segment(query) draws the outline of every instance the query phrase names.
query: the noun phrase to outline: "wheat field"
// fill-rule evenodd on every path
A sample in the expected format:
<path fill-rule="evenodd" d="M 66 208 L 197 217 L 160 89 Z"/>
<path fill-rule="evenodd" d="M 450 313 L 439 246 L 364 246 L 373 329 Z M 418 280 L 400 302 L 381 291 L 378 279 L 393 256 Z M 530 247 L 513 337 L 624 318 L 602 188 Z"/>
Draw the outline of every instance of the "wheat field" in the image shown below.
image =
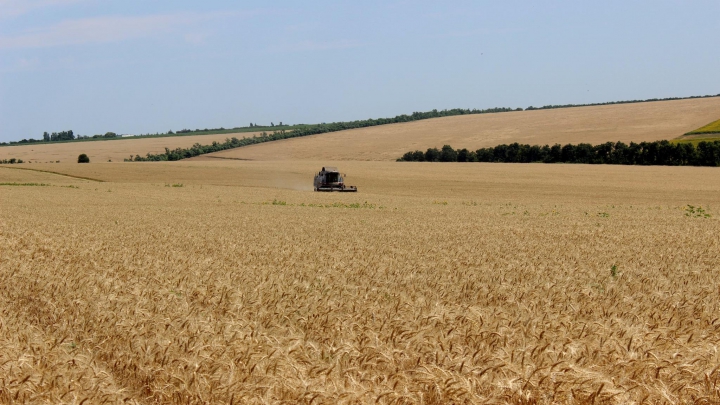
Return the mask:
<path fill-rule="evenodd" d="M 260 134 L 260 132 L 246 132 L 234 134 L 192 135 L 151 138 L 135 138 L 92 141 L 14 145 L 0 147 L 0 160 L 13 158 L 20 159 L 26 162 L 41 163 L 51 163 L 55 162 L 66 163 L 76 162 L 79 155 L 83 153 L 87 154 L 93 163 L 108 162 L 119 162 L 136 155 L 144 156 L 148 153 L 162 153 L 166 147 L 172 149 L 180 147 L 186 148 L 198 143 L 205 145 L 214 142 L 222 142 L 234 136 L 238 138 L 249 137 Z"/>
<path fill-rule="evenodd" d="M 467 148 L 471 150 L 515 142 L 531 144 L 577 143 L 632 142 L 671 140 L 720 117 L 720 97 L 711 98 L 555 109 L 448 117 L 358 129 L 279 141 L 219 152 L 194 158 L 200 160 L 219 158 L 265 160 L 379 160 L 394 161 L 406 152 L 442 146 L 448 144 L 456 148 Z"/>
<path fill-rule="evenodd" d="M 290 160 L 393 161 L 409 150 L 423 150 L 448 144 L 457 148 L 475 149 L 513 142 L 536 144 L 573 143 L 635 142 L 673 139 L 717 119 L 720 114 L 720 97 L 710 98 L 542 110 L 448 117 L 344 131 L 260 144 L 196 157 L 192 160 L 240 159 L 245 160 Z M 93 163 L 118 162 L 135 155 L 144 156 L 148 153 L 163 153 L 165 148 L 186 148 L 198 143 L 205 145 L 235 137 L 251 137 L 260 133 L 248 133 L 204 135 L 68 143 L 16 145 L 0 147 L 0 160 L 14 158 L 34 163 L 75 162 L 81 153 L 87 154 Z"/>
<path fill-rule="evenodd" d="M 74 164 L 32 165 L 55 173 L 0 167 L 0 402 L 70 404 L 469 404 L 492 403 L 529 404 L 714 404 L 720 402 L 720 285 L 719 252 L 720 178 L 714 168 L 364 162 L 338 162 L 349 183 L 359 186 L 358 194 L 312 193 L 311 176 L 323 162 L 296 161 L 266 162 L 209 162 Z"/>

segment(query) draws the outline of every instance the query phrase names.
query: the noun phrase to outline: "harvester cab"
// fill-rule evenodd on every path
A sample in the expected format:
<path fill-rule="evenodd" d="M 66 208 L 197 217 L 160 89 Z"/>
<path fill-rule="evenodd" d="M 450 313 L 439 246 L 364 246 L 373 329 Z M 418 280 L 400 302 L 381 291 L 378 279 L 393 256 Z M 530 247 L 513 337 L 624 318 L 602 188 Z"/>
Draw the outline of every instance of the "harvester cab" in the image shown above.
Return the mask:
<path fill-rule="evenodd" d="M 330 192 L 334 191 L 343 192 L 357 192 L 357 187 L 353 186 L 349 186 L 344 183 L 344 178 L 335 167 L 323 167 L 321 171 L 317 173 L 314 179 L 314 190 L 317 191 Z"/>

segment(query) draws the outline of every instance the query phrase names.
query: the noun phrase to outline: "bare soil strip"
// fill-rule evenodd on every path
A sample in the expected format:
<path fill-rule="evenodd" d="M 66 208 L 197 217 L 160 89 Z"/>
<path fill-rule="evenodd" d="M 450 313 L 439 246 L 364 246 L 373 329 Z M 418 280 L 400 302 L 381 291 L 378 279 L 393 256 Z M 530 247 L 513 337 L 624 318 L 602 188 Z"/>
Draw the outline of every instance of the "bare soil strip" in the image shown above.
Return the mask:
<path fill-rule="evenodd" d="M 97 182 L 104 182 L 104 180 L 81 176 L 72 175 L 59 172 L 55 171 L 38 169 L 23 167 L 10 166 L 0 165 L 0 168 L 19 170 L 35 171 L 36 172 L 47 173 L 67 177 L 86 180 Z"/>

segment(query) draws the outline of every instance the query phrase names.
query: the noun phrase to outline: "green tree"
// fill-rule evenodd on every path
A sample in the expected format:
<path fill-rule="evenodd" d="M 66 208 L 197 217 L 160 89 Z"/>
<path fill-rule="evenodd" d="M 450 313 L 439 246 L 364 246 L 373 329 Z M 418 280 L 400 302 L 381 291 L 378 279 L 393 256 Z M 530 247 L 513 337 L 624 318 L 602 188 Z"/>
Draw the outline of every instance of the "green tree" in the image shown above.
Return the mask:
<path fill-rule="evenodd" d="M 426 152 L 425 153 L 425 161 L 432 162 L 437 162 L 439 159 L 440 155 L 440 151 L 436 148 L 428 148 Z"/>
<path fill-rule="evenodd" d="M 89 157 L 85 154 L 83 153 L 78 156 L 78 163 L 90 163 L 90 161 Z"/>
<path fill-rule="evenodd" d="M 444 145 L 441 150 L 439 160 L 442 162 L 457 162 L 458 160 L 458 153 L 449 145 Z"/>
<path fill-rule="evenodd" d="M 460 162 L 466 162 L 470 161 L 468 159 L 470 152 L 465 148 L 458 150 L 457 153 L 457 161 Z"/>

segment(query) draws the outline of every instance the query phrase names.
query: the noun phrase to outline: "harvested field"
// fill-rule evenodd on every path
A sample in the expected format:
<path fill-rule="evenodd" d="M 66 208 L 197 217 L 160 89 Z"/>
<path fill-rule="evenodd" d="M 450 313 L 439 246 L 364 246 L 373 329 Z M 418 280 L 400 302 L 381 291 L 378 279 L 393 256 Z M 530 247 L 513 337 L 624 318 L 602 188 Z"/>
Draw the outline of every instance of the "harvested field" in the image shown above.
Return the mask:
<path fill-rule="evenodd" d="M 720 179 L 715 168 L 508 164 L 439 164 L 376 162 L 336 162 L 361 192 L 351 195 L 310 192 L 312 175 L 324 162 L 183 161 L 174 163 L 40 164 L 31 167 L 57 174 L 0 167 L 0 183 L 45 183 L 44 187 L 0 186 L 0 403 L 155 403 L 458 404 L 487 403 L 546 404 L 719 403 L 720 325 Z"/>
<path fill-rule="evenodd" d="M 448 144 L 456 148 L 476 149 L 514 142 L 533 144 L 576 143 L 582 142 L 596 144 L 611 141 L 635 142 L 673 139 L 716 119 L 720 114 L 720 97 L 712 98 L 598 106 L 448 117 L 359 129 L 285 140 L 219 152 L 194 158 L 201 160 L 217 158 L 235 158 L 261 160 L 395 160 L 410 150 L 423 150 Z"/>
<path fill-rule="evenodd" d="M 77 162 L 78 155 L 84 153 L 88 155 L 93 163 L 106 162 L 110 159 L 114 162 L 121 162 L 131 156 L 138 155 L 144 156 L 148 153 L 157 153 L 164 152 L 165 147 L 172 149 L 179 147 L 187 148 L 196 143 L 204 144 L 210 144 L 214 141 L 221 142 L 234 136 L 238 138 L 249 137 L 261 134 L 257 132 L 246 132 L 234 134 L 196 135 L 152 138 L 135 138 L 94 141 L 17 145 L 0 147 L 0 160 L 4 159 L 17 158 L 35 163 L 43 163 L 59 161 L 63 163 Z"/>

